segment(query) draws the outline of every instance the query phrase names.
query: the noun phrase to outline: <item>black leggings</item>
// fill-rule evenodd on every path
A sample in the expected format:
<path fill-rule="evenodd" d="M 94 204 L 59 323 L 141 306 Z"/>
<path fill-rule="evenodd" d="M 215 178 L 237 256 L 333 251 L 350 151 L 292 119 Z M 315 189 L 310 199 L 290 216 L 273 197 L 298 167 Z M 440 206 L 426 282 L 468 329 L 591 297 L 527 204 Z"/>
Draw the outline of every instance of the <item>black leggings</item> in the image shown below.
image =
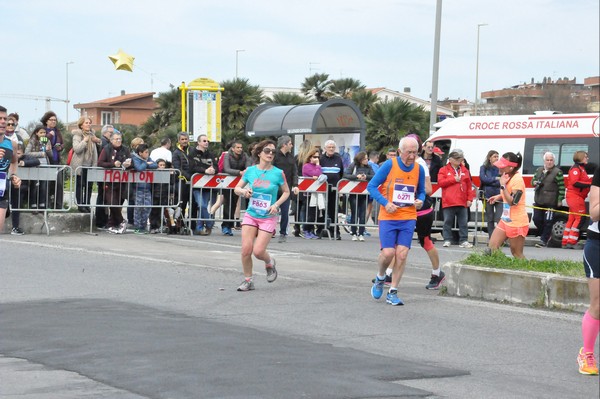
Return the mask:
<path fill-rule="evenodd" d="M 417 233 L 419 242 L 422 247 L 424 247 L 425 238 L 428 237 L 431 239 L 430 234 L 431 236 L 431 230 L 434 219 L 434 210 L 428 213 L 417 217 L 417 220 L 415 229 Z"/>

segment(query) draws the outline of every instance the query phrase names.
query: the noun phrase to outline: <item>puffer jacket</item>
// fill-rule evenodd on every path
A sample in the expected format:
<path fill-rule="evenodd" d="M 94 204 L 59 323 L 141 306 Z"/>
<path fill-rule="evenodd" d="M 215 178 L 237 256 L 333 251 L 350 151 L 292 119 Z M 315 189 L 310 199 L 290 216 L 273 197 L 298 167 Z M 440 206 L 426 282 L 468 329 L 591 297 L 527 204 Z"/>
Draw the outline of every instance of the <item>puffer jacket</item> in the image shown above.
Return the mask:
<path fill-rule="evenodd" d="M 244 170 L 251 166 L 251 160 L 249 156 L 242 152 L 241 156 L 239 157 L 230 149 L 224 156 L 224 163 L 223 173 L 230 175 L 237 176 L 240 174 L 239 172 Z"/>
<path fill-rule="evenodd" d="M 137 171 L 143 171 L 157 169 L 158 167 L 157 163 L 150 159 L 144 159 L 136 153 L 132 153 L 133 168 Z M 135 184 L 138 189 L 151 189 L 151 183 L 139 182 Z"/>

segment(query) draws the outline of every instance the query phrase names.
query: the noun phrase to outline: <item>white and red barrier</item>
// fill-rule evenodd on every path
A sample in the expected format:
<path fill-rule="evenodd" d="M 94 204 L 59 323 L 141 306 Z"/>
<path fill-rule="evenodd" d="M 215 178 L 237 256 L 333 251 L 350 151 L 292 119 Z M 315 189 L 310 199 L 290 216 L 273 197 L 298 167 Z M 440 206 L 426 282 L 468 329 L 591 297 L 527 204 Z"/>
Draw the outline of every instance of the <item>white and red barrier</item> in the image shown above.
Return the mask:
<path fill-rule="evenodd" d="M 241 178 L 240 176 L 222 175 L 224 174 L 210 175 L 196 174 L 192 176 L 191 182 L 192 188 L 197 189 L 234 189 L 238 183 Z"/>
<path fill-rule="evenodd" d="M 358 181 L 342 179 L 337 185 L 338 195 L 345 194 L 368 194 L 367 188 L 368 182 L 366 181 Z"/>
<path fill-rule="evenodd" d="M 341 179 L 338 183 L 336 187 L 338 199 L 335 203 L 339 206 L 341 201 L 342 208 L 336 210 L 336 216 L 335 225 L 343 227 L 347 232 L 356 231 L 360 234 L 360 229 L 366 228 L 367 222 L 365 215 L 367 198 L 369 194 L 367 189 L 368 181 L 360 180 L 355 180 Z M 364 209 L 358 209 L 359 196 L 364 205 Z M 350 217 L 348 213 L 354 214 L 354 217 Z M 354 202 L 354 208 L 351 206 Z M 360 217 L 357 213 L 361 213 Z"/>
<path fill-rule="evenodd" d="M 299 191 L 304 192 L 311 192 L 326 193 L 328 185 L 326 181 L 318 182 L 315 178 L 305 177 L 298 177 L 298 187 Z"/>
<path fill-rule="evenodd" d="M 224 198 L 227 196 L 229 202 L 234 204 L 233 209 L 235 209 L 235 203 L 239 200 L 237 195 L 234 194 L 234 189 L 240 181 L 241 176 L 237 176 L 222 174 L 209 175 L 207 174 L 193 174 L 190 179 L 191 189 L 189 195 L 190 210 L 194 201 L 194 192 L 199 193 L 209 203 L 205 205 L 209 213 L 209 217 L 202 217 L 202 213 L 199 209 L 198 215 L 192 215 L 190 211 L 188 215 L 184 220 L 189 226 L 190 234 L 193 234 L 192 222 L 200 223 L 210 221 L 211 223 L 222 222 L 238 223 L 241 220 L 236 219 L 232 211 L 229 218 L 225 218 L 224 209 L 221 209 L 221 205 L 229 203 Z M 215 206 L 215 212 L 211 213 L 210 208 Z M 208 193 L 208 199 L 204 196 Z"/>

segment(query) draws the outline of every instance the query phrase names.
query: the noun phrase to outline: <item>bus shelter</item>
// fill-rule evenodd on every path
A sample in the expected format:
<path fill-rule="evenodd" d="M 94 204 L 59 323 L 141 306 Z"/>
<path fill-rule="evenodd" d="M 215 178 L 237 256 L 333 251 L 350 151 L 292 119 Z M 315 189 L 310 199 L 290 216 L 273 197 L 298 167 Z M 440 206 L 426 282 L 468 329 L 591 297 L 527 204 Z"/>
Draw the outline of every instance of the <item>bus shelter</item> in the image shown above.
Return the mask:
<path fill-rule="evenodd" d="M 305 140 L 309 140 L 316 146 L 322 148 L 327 140 L 335 140 L 338 150 L 344 161 L 344 167 L 351 163 L 356 153 L 365 148 L 365 135 L 366 131 L 364 119 L 359 109 L 354 102 L 342 99 L 333 99 L 322 103 L 294 105 L 263 104 L 256 108 L 249 117 L 246 126 L 246 134 L 250 137 L 280 136 L 287 135 L 292 137 L 296 148 Z"/>

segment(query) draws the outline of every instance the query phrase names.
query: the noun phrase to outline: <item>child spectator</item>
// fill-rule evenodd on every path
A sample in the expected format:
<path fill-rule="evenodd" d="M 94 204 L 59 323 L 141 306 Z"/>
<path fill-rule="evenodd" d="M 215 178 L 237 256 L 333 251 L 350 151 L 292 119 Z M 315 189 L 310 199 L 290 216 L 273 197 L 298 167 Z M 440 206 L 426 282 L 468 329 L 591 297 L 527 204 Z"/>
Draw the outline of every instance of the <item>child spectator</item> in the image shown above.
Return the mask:
<path fill-rule="evenodd" d="M 25 154 L 38 159 L 41 166 L 42 165 L 49 165 L 52 154 L 52 145 L 46 136 L 47 133 L 45 127 L 41 125 L 37 125 L 34 130 L 29 142 L 25 150 Z M 38 181 L 35 188 L 32 193 L 34 196 L 35 200 L 30 203 L 30 208 L 46 209 L 46 202 L 48 182 L 46 181 Z"/>
<path fill-rule="evenodd" d="M 171 172 L 171 183 L 154 183 L 152 186 L 152 193 L 153 205 L 160 205 L 163 207 L 153 207 L 150 213 L 150 233 L 155 234 L 161 232 L 161 220 L 167 219 L 169 227 L 174 227 L 174 222 L 173 218 L 174 212 L 172 208 L 174 200 L 174 192 L 173 190 L 175 178 L 175 174 Z M 158 159 L 156 162 L 158 170 L 165 170 L 168 162 L 163 159 Z"/>
<path fill-rule="evenodd" d="M 146 227 L 151 210 L 152 200 L 151 183 L 139 182 L 135 184 L 135 202 L 136 206 L 134 210 L 134 233 L 139 234 L 148 234 Z M 157 164 L 149 158 L 149 153 L 148 144 L 138 144 L 132 157 L 133 164 L 135 171 L 145 171 L 149 169 L 157 169 Z"/>
<path fill-rule="evenodd" d="M 130 226 L 134 218 L 134 206 L 136 205 L 135 198 L 135 192 L 131 190 L 127 193 L 127 197 L 128 205 L 126 210 L 127 218 L 127 222 Z M 144 140 L 140 137 L 136 137 L 131 140 L 130 145 L 130 152 L 135 155 L 137 146 L 141 144 L 144 144 Z"/>

